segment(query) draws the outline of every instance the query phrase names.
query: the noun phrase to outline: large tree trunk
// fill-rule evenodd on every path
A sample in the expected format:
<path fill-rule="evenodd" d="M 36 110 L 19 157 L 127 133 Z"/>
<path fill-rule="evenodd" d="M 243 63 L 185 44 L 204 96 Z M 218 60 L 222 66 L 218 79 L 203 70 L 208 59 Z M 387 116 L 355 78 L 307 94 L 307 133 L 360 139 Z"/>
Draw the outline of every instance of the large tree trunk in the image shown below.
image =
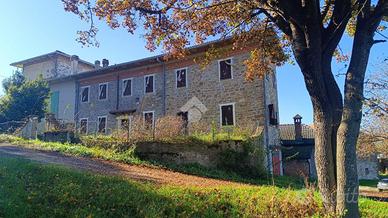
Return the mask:
<path fill-rule="evenodd" d="M 345 213 L 345 217 L 360 217 L 358 206 L 359 185 L 357 171 L 357 161 L 356 146 L 359 133 L 362 114 L 363 91 L 365 74 L 371 48 L 374 43 L 373 37 L 377 27 L 380 22 L 378 17 L 370 16 L 369 7 L 365 7 L 363 12 L 358 17 L 350 64 L 346 75 L 344 95 L 344 107 L 342 117 L 342 121 L 339 128 L 337 138 L 338 143 L 337 148 L 337 213 Z"/>
<path fill-rule="evenodd" d="M 336 181 L 334 153 L 333 153 L 335 144 L 332 144 L 333 122 L 333 112 L 330 99 L 328 97 L 328 92 L 322 73 L 322 60 L 319 48 L 308 48 L 302 43 L 294 40 L 293 47 L 293 52 L 304 76 L 305 83 L 309 93 L 312 102 L 314 113 L 315 152 L 315 159 L 317 171 L 318 183 L 319 190 L 323 200 L 324 206 L 328 212 L 334 213 L 336 210 Z"/>

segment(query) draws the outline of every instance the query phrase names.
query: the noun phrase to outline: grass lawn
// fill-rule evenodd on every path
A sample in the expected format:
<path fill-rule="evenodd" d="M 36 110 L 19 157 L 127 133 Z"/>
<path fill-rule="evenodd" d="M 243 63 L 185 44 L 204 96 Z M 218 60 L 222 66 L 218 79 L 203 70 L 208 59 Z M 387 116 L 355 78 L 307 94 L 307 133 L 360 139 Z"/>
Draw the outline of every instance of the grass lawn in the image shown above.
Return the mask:
<path fill-rule="evenodd" d="M 310 190 L 292 190 L 272 186 L 240 187 L 195 188 L 191 187 L 186 188 L 135 182 L 117 177 L 111 177 L 91 174 L 53 165 L 42 165 L 34 162 L 8 157 L 0 157 L 0 217 L 240 217 L 308 217 L 312 216 L 319 217 L 323 216 L 322 208 L 318 195 Z M 360 203 L 361 210 L 364 217 L 382 217 L 388 213 L 388 203 L 374 201 L 361 198 Z"/>
<path fill-rule="evenodd" d="M 10 135 L 0 134 L 0 142 L 9 142 L 9 143 L 28 148 L 51 151 L 56 151 L 67 155 L 87 157 L 100 158 L 106 160 L 115 161 L 128 164 L 145 165 L 147 166 L 164 168 L 184 173 L 206 177 L 247 183 L 261 185 L 275 185 L 279 187 L 299 189 L 304 188 L 304 183 L 303 179 L 288 177 L 274 177 L 273 180 L 270 176 L 263 178 L 247 178 L 232 172 L 215 169 L 206 168 L 197 164 L 183 165 L 179 165 L 156 162 L 151 162 L 142 160 L 135 156 L 133 150 L 121 151 L 110 149 L 106 149 L 99 147 L 88 147 L 81 144 L 58 143 L 54 142 L 46 142 L 38 140 L 28 140 L 13 136 Z"/>

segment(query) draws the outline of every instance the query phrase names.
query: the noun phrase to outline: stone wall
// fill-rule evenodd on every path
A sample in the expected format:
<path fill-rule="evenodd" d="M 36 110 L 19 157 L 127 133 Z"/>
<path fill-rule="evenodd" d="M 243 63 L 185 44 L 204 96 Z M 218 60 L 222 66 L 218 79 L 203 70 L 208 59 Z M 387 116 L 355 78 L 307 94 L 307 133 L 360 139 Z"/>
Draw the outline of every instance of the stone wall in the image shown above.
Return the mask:
<path fill-rule="evenodd" d="M 31 64 L 29 65 L 25 65 L 23 69 L 23 73 L 25 76 L 27 80 L 33 80 L 37 79 L 39 75 L 42 75 L 44 79 L 45 78 L 49 78 L 56 73 L 55 70 L 55 60 L 53 59 L 54 60 L 49 60 L 38 63 Z"/>
<path fill-rule="evenodd" d="M 263 91 L 262 80 L 258 79 L 250 82 L 245 79 L 245 72 L 246 68 L 243 61 L 249 57 L 249 54 L 245 53 L 243 54 L 232 56 L 232 79 L 220 80 L 219 73 L 218 60 L 214 61 L 203 70 L 197 65 L 191 65 L 187 66 L 187 87 L 176 88 L 176 69 L 171 69 L 167 72 L 166 95 L 166 108 L 168 114 L 175 115 L 179 112 L 185 104 L 189 104 L 195 97 L 207 109 L 201 115 L 201 122 L 208 123 L 214 122 L 220 127 L 220 104 L 234 103 L 235 109 L 235 117 L 236 125 L 245 125 L 249 122 L 252 122 L 258 126 L 263 126 L 264 122 Z M 192 116 L 189 110 L 189 121 Z"/>
<path fill-rule="evenodd" d="M 358 175 L 359 179 L 369 180 L 378 179 L 378 164 L 377 159 L 376 157 L 372 157 L 368 159 L 358 159 L 357 161 L 357 165 Z"/>
<path fill-rule="evenodd" d="M 180 165 L 191 164 L 198 164 L 210 168 L 228 166 L 232 169 L 235 167 L 237 168 L 244 167 L 253 169 L 251 173 L 262 173 L 260 172 L 255 172 L 263 168 L 261 158 L 257 151 L 246 147 L 242 141 L 223 141 L 213 144 L 198 144 L 194 145 L 186 144 L 171 144 L 155 142 L 146 142 L 137 144 L 135 150 L 136 155 L 143 159 L 165 163 L 171 163 Z M 233 155 L 230 155 L 231 152 L 239 156 L 237 164 L 234 158 L 233 160 Z M 251 145 L 254 146 L 262 146 L 261 143 Z M 246 172 L 250 171 L 247 169 L 242 169 Z M 237 166 L 230 166 L 235 164 Z"/>
<path fill-rule="evenodd" d="M 237 54 L 232 57 L 233 61 L 233 79 L 219 80 L 218 60 L 213 61 L 204 71 L 199 66 L 191 62 L 184 66 L 180 65 L 175 67 L 168 65 L 166 68 L 166 85 L 165 89 L 166 95 L 166 115 L 177 115 L 187 103 L 194 99 L 206 108 L 199 116 L 201 122 L 206 124 L 210 127 L 210 123 L 215 122 L 219 127 L 220 121 L 220 104 L 230 103 L 234 103 L 235 107 L 235 115 L 236 125 L 243 126 L 250 124 L 257 127 L 264 126 L 266 106 L 264 106 L 263 80 L 257 79 L 251 82 L 246 81 L 244 77 L 245 69 L 243 61 L 249 57 L 249 53 Z M 78 121 L 83 118 L 88 118 L 89 122 L 89 132 L 93 133 L 96 129 L 97 116 L 108 116 L 108 133 L 117 127 L 117 122 L 116 117 L 108 112 L 119 110 L 136 110 L 136 114 L 140 115 L 145 111 L 154 111 L 155 120 L 164 115 L 163 80 L 163 67 L 156 68 L 152 66 L 138 70 L 144 74 L 128 73 L 124 71 L 113 74 L 88 78 L 81 81 L 80 89 L 84 86 L 90 86 L 90 94 L 88 103 L 79 102 Z M 176 88 L 176 69 L 187 67 L 187 87 Z M 155 89 L 154 93 L 144 93 L 144 75 L 154 74 L 155 78 Z M 132 78 L 132 96 L 122 96 L 123 79 Z M 98 87 L 100 83 L 108 83 L 108 100 L 98 100 Z M 189 112 L 189 117 L 193 117 L 194 115 Z M 271 88 L 270 92 L 274 92 Z"/>
<path fill-rule="evenodd" d="M 98 116 L 107 116 L 107 133 L 110 133 L 116 129 L 118 125 L 116 118 L 116 116 L 111 113 L 118 110 L 136 110 L 136 115 L 141 115 L 143 111 L 154 111 L 154 115 L 156 119 L 159 117 L 163 116 L 163 100 L 162 96 L 163 82 L 162 73 L 154 74 L 155 85 L 153 93 L 145 93 L 144 88 L 144 76 L 132 77 L 132 96 L 122 96 L 123 88 L 123 79 L 108 78 L 103 82 L 94 83 L 84 86 L 80 86 L 80 94 L 83 87 L 90 86 L 89 102 L 79 102 L 78 120 L 84 118 L 88 118 L 88 127 L 89 133 L 94 133 L 97 129 L 97 124 Z M 107 82 L 108 88 L 107 99 L 103 100 L 98 100 L 99 84 Z"/>
<path fill-rule="evenodd" d="M 49 79 L 62 77 L 94 69 L 93 67 L 84 63 L 78 61 L 75 65 L 72 62 L 70 57 L 59 56 L 54 58 L 43 61 L 36 63 L 25 65 L 23 69 L 23 73 L 28 80 L 33 80 L 37 79 L 39 75 L 42 75 L 44 79 Z"/>

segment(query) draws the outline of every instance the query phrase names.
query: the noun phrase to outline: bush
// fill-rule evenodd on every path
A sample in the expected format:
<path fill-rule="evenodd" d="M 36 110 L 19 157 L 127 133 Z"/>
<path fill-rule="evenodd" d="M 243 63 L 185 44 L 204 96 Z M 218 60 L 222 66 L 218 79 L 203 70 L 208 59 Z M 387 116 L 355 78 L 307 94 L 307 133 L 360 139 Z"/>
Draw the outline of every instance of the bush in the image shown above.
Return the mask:
<path fill-rule="evenodd" d="M 125 151 L 129 149 L 132 145 L 126 138 L 118 137 L 120 135 L 114 134 L 110 135 L 94 135 L 80 136 L 80 139 L 81 143 L 87 147 L 97 147 L 105 149 L 112 149 L 118 151 Z"/>
<path fill-rule="evenodd" d="M 230 148 L 222 152 L 221 151 L 218 167 L 223 170 L 230 171 L 234 172 L 242 176 L 250 178 L 257 178 L 261 177 L 265 174 L 264 159 L 265 158 L 264 147 L 261 142 L 262 142 L 261 137 L 253 138 L 246 141 L 242 141 L 242 149 L 241 151 L 234 149 Z"/>
<path fill-rule="evenodd" d="M 183 133 L 184 129 L 184 122 L 180 117 L 174 116 L 165 116 L 161 118 L 160 118 L 156 121 L 155 128 L 155 135 L 154 135 L 156 140 L 161 140 L 161 141 L 165 140 L 172 139 L 179 137 L 179 136 L 185 134 Z"/>

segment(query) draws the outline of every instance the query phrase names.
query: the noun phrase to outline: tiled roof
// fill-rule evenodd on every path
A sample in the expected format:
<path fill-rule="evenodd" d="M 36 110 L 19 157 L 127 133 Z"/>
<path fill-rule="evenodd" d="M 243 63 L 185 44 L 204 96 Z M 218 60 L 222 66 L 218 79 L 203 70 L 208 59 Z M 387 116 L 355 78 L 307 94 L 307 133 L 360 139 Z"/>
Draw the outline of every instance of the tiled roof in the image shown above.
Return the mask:
<path fill-rule="evenodd" d="M 295 125 L 293 124 L 281 124 L 280 126 L 279 124 L 280 134 L 280 139 L 283 140 L 295 140 Z M 307 125 L 302 124 L 302 138 L 305 139 L 314 139 L 314 133 L 313 128 Z"/>
<path fill-rule="evenodd" d="M 158 55 L 145 58 L 127 62 L 125 62 L 118 64 L 111 65 L 106 67 L 102 67 L 83 72 L 78 74 L 68 76 L 64 78 L 58 80 L 68 79 L 74 77 L 79 78 L 77 79 L 93 76 L 99 75 L 111 72 L 123 70 L 127 70 L 133 68 L 155 64 L 160 64 L 164 62 L 163 58 L 167 54 L 162 54 Z M 211 41 L 198 45 L 191 46 L 187 48 L 190 54 L 194 54 L 203 51 L 212 46 L 223 46 L 232 44 L 232 38 L 225 38 L 227 39 L 222 39 Z"/>

